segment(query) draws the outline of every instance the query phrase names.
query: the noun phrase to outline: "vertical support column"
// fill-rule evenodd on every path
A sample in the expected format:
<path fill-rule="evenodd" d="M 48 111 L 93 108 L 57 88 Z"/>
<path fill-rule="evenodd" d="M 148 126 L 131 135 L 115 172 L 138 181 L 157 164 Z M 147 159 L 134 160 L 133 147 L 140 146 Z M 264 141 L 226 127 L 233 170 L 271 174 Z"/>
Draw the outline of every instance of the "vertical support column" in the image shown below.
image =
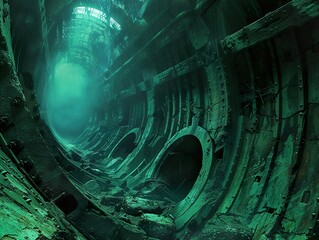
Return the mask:
<path fill-rule="evenodd" d="M 45 0 L 38 0 L 38 3 L 41 20 L 42 37 L 43 41 L 43 49 L 45 56 L 47 64 L 49 60 L 49 51 L 47 35 L 48 37 L 48 31 L 46 15 L 45 4 Z"/>

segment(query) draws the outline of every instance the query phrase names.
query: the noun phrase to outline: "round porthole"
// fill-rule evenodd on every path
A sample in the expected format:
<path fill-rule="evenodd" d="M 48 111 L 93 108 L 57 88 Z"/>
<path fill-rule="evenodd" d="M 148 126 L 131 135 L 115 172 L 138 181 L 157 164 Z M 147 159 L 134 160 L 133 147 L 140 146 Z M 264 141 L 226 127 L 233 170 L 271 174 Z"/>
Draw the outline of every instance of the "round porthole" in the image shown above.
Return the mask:
<path fill-rule="evenodd" d="M 167 188 L 170 199 L 175 198 L 176 204 L 172 212 L 175 218 L 176 227 L 178 228 L 188 221 L 201 206 L 203 203 L 201 195 L 202 191 L 204 190 L 212 170 L 214 147 L 214 143 L 209 134 L 205 129 L 197 126 L 192 126 L 183 129 L 175 134 L 165 145 L 156 158 L 146 177 L 147 177 L 147 182 L 151 181 L 151 182 L 155 181 L 162 184 Z M 169 196 L 162 196 L 163 198 Z"/>
<path fill-rule="evenodd" d="M 139 129 L 133 129 L 122 138 L 115 146 L 111 152 L 109 156 L 109 157 L 114 158 L 118 158 L 125 159 L 129 154 L 133 152 L 133 151 L 137 146 L 139 135 Z"/>
<path fill-rule="evenodd" d="M 166 150 L 166 154 L 164 154 L 162 159 L 159 163 L 155 172 L 154 178 L 166 184 L 167 188 L 175 195 L 174 197 L 178 202 L 185 198 L 190 191 L 199 175 L 200 171 L 202 167 L 202 147 L 200 142 L 198 138 L 193 135 L 187 135 L 183 136 L 176 141 Z"/>

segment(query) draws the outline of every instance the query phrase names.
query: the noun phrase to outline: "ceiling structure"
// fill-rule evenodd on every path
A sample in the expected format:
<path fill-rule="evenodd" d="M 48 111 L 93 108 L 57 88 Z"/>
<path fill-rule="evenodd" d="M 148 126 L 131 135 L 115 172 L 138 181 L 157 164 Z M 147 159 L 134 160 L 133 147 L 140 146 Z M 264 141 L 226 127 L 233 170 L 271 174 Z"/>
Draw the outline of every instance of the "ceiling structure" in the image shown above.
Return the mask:
<path fill-rule="evenodd" d="M 298 240 L 319 238 L 319 223 L 318 140 L 319 86 L 317 66 L 319 61 L 319 2 L 315 0 L 272 1 L 268 0 L 187 0 L 47 0 L 11 1 L 0 1 L 0 96 L 0 239 L 211 239 Z"/>

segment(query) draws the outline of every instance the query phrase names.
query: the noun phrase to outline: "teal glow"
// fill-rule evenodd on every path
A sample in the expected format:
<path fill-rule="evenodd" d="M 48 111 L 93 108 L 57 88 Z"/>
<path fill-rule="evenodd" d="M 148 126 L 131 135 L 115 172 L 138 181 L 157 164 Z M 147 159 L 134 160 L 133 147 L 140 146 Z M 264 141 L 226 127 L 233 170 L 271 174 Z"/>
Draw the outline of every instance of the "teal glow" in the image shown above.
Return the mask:
<path fill-rule="evenodd" d="M 65 48 L 53 53 L 52 69 L 50 69 L 46 89 L 45 108 L 47 121 L 56 138 L 63 142 L 64 145 L 70 143 L 86 129 L 90 120 L 94 119 L 95 113 L 101 109 L 102 90 L 98 85 L 103 77 L 104 72 L 111 61 L 109 45 L 110 40 L 117 28 L 121 28 L 116 21 L 97 9 L 82 6 L 74 8 L 71 20 L 65 26 L 64 36 L 61 40 Z"/>
<path fill-rule="evenodd" d="M 77 135 L 87 123 L 90 117 L 93 113 L 94 107 L 97 103 L 98 97 L 96 86 L 85 68 L 80 65 L 72 63 L 62 63 L 55 66 L 50 86 L 48 89 L 48 106 L 47 104 L 48 119 L 52 128 L 63 137 Z"/>

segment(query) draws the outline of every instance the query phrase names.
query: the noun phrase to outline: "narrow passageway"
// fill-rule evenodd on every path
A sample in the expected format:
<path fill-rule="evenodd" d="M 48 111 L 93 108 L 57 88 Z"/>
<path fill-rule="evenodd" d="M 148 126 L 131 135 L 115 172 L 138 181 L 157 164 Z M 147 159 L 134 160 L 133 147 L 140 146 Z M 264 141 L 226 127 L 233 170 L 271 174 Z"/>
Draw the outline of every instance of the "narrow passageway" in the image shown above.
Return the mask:
<path fill-rule="evenodd" d="M 241 0 L 13 0 L 0 1 L 0 239 L 79 239 L 161 239 L 294 240 L 319 239 L 318 203 L 319 190 L 318 173 L 318 117 L 319 5 L 317 0 Z"/>

